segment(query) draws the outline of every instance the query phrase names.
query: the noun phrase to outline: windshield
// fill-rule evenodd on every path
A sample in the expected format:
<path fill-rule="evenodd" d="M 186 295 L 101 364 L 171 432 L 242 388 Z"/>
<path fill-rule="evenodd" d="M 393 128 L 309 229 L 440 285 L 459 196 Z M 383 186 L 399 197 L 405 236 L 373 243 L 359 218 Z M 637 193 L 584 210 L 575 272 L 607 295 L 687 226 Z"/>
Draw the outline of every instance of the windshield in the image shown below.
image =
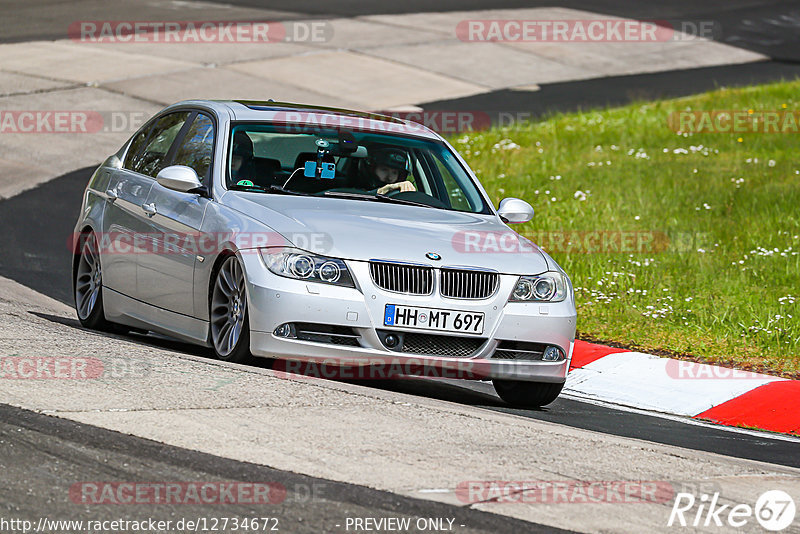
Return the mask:
<path fill-rule="evenodd" d="M 491 213 L 475 184 L 445 144 L 431 140 L 357 131 L 327 131 L 314 128 L 252 123 L 234 124 L 228 149 L 227 172 L 227 185 L 229 189 L 261 192 L 269 194 L 286 193 L 305 194 L 362 200 L 404 203 L 474 213 Z"/>

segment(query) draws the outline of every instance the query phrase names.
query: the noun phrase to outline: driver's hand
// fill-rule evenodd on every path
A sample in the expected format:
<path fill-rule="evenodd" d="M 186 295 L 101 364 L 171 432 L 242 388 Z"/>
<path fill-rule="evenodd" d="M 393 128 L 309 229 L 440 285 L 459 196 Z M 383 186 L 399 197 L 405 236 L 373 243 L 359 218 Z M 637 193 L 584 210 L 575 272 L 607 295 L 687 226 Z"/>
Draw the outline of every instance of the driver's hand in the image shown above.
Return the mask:
<path fill-rule="evenodd" d="M 392 191 L 407 192 L 412 192 L 416 191 L 414 184 L 409 181 L 405 181 L 397 183 L 388 184 L 378 189 L 377 192 L 379 194 L 386 194 Z"/>

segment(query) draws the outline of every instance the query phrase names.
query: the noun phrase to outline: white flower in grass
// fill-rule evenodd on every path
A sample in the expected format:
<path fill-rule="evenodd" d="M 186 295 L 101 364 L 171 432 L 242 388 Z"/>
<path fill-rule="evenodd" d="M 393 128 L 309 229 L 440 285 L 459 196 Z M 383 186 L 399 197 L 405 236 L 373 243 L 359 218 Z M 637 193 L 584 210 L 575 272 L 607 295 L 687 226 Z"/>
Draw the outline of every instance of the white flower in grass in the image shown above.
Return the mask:
<path fill-rule="evenodd" d="M 493 146 L 492 151 L 494 152 L 498 150 L 516 150 L 522 147 L 510 139 L 503 139 L 497 143 Z"/>

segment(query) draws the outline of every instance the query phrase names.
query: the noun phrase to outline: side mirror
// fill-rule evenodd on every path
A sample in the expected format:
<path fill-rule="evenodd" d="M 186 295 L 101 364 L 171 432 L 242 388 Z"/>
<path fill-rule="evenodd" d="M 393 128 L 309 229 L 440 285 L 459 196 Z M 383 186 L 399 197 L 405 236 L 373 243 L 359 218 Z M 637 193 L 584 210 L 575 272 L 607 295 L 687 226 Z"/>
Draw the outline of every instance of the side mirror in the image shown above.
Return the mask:
<path fill-rule="evenodd" d="M 194 169 L 181 165 L 172 165 L 161 170 L 156 177 L 156 181 L 161 185 L 166 188 L 180 192 L 186 193 L 203 187 Z"/>
<path fill-rule="evenodd" d="M 505 198 L 499 203 L 498 212 L 499 216 L 507 223 L 522 223 L 530 221 L 533 217 L 534 213 L 532 206 L 525 201 L 517 198 Z"/>

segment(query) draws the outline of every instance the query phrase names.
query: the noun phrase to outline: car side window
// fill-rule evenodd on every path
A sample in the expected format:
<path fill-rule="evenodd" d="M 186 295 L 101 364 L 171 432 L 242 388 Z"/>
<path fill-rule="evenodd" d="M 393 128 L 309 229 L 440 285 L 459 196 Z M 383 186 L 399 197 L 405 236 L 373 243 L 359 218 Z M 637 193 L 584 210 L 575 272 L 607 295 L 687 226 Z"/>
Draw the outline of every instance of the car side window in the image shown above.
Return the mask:
<path fill-rule="evenodd" d="M 132 170 L 138 158 L 137 157 L 140 153 L 152 129 L 152 123 L 146 127 L 133 138 L 127 151 L 123 165 L 124 169 Z"/>
<path fill-rule="evenodd" d="M 194 169 L 202 184 L 207 184 L 210 173 L 214 144 L 214 127 L 210 118 L 203 114 L 198 114 L 186 133 L 180 146 L 171 164 L 188 166 Z"/>
<path fill-rule="evenodd" d="M 154 125 L 150 136 L 144 149 L 137 154 L 133 156 L 131 170 L 150 176 L 154 178 L 163 167 L 170 148 L 191 112 L 177 112 L 162 117 Z"/>

